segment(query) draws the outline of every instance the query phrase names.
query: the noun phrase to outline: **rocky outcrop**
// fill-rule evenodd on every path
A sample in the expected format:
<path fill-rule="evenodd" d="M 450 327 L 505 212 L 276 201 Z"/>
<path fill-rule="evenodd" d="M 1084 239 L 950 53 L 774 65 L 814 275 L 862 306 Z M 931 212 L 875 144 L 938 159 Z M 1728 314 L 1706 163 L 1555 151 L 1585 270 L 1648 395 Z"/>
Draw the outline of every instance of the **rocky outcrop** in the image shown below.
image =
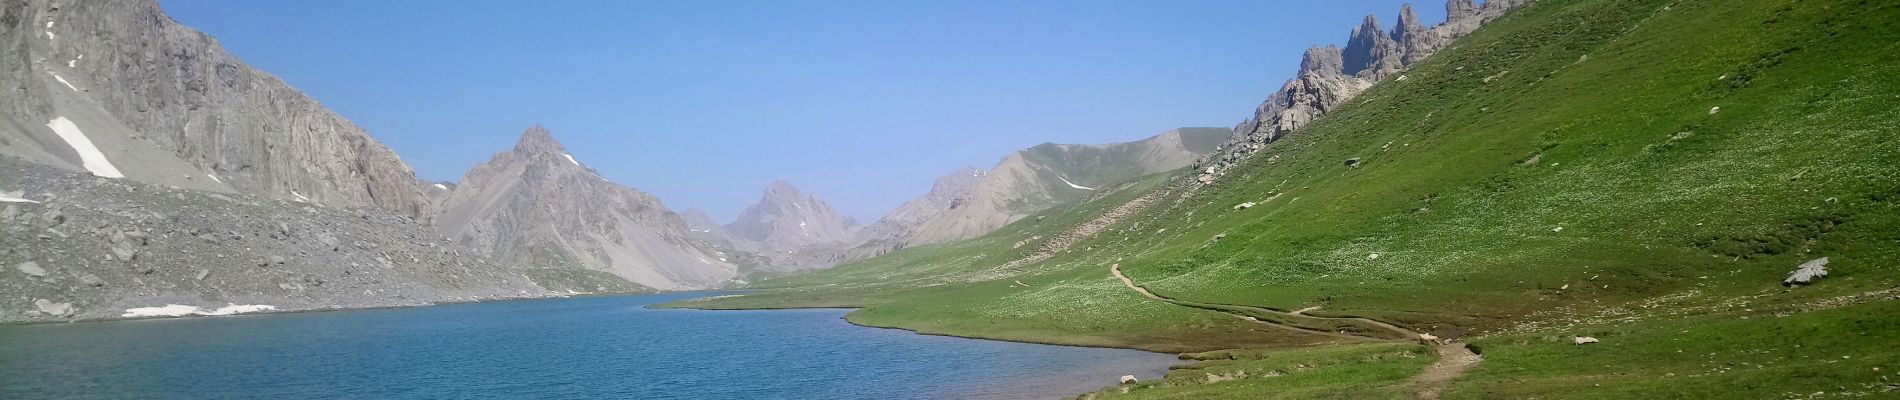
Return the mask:
<path fill-rule="evenodd" d="M 1530 0 L 1491 0 L 1478 7 L 1472 0 L 1449 0 L 1446 6 L 1448 17 L 1444 23 L 1429 28 L 1423 26 L 1409 4 L 1402 7 L 1397 27 L 1389 32 L 1382 29 L 1376 17 L 1368 15 L 1361 24 L 1353 29 L 1344 48 L 1331 46 L 1313 47 L 1305 53 L 1296 75 L 1259 106 L 1252 116 L 1233 129 L 1231 142 L 1220 152 L 1196 164 L 1199 182 L 1211 183 L 1232 166 L 1258 152 L 1268 144 L 1309 123 L 1377 83 L 1406 69 L 1487 22 Z"/>
<path fill-rule="evenodd" d="M 118 179 L 104 179 L 0 155 L 0 189 L 19 192 L 22 201 L 0 202 L 0 294 L 0 322 L 58 321 L 139 316 L 183 315 L 178 313 L 133 313 L 134 309 L 170 308 L 214 310 L 245 311 L 287 311 L 394 306 L 553 295 L 536 271 L 493 265 L 457 248 L 407 215 L 372 207 L 344 209 L 243 194 L 224 194 Z M 634 287 L 626 286 L 557 286 L 558 290 L 625 291 Z"/>
<path fill-rule="evenodd" d="M 544 128 L 537 126 L 527 129 L 514 147 L 469 170 L 443 202 L 437 220 L 439 232 L 459 245 L 486 256 L 497 263 L 532 268 L 604 271 L 644 286 L 665 290 L 718 288 L 736 275 L 735 268 L 715 249 L 691 236 L 686 222 L 650 194 L 612 183 L 574 158 Z"/>
<path fill-rule="evenodd" d="M 243 193 L 336 206 L 373 206 L 417 218 L 429 218 L 428 201 L 418 189 L 412 171 L 396 155 L 359 128 L 277 78 L 251 68 L 221 48 L 213 38 L 172 21 L 153 0 L 56 1 L 52 0 L 0 0 L 0 89 L 8 93 L 0 98 L 0 153 L 78 171 L 97 170 L 88 166 L 107 162 L 129 179 L 188 188 Z"/>
<path fill-rule="evenodd" d="M 924 198 L 906 204 L 868 229 L 850 253 L 854 257 L 867 257 L 906 247 L 965 239 L 983 235 L 1024 217 L 1056 205 L 1085 198 L 1137 177 L 1187 167 L 1199 158 L 1214 151 L 1231 132 L 1221 128 L 1182 128 L 1139 141 L 1099 145 L 1043 144 L 1006 156 L 996 167 L 962 181 L 961 171 L 938 181 L 942 191 L 934 189 Z"/>

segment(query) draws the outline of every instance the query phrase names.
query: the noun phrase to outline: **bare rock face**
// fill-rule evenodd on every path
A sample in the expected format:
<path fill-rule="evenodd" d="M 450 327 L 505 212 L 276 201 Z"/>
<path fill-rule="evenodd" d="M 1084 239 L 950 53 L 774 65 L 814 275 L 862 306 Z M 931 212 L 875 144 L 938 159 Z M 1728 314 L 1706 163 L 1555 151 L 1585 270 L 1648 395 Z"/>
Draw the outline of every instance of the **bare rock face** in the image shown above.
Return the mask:
<path fill-rule="evenodd" d="M 442 202 L 437 221 L 438 231 L 458 244 L 502 264 L 549 271 L 603 271 L 646 287 L 665 290 L 719 288 L 736 275 L 736 268 L 715 249 L 690 235 L 686 222 L 650 194 L 612 183 L 571 156 L 543 127 L 530 127 L 513 148 L 470 170 Z"/>
<path fill-rule="evenodd" d="M 864 259 L 889 253 L 908 245 L 903 239 L 929 220 L 958 206 L 960 202 L 989 172 L 974 168 L 963 168 L 938 178 L 925 195 L 904 203 L 874 223 L 860 230 L 854 247 L 848 250 L 844 258 L 848 260 Z"/>
<path fill-rule="evenodd" d="M 1297 129 L 1309 123 L 1382 80 L 1397 74 L 1480 27 L 1484 23 L 1499 17 L 1530 0 L 1491 0 L 1478 7 L 1472 0 L 1449 0 L 1447 4 L 1448 18 L 1446 22 L 1430 28 L 1423 27 L 1408 4 L 1401 9 L 1398 26 L 1388 33 L 1381 28 L 1375 16 L 1369 16 L 1352 31 L 1344 49 L 1331 46 L 1315 47 L 1306 52 L 1296 76 L 1268 98 L 1255 110 L 1254 115 L 1233 128 L 1231 141 L 1222 151 L 1194 164 L 1203 172 L 1195 180 L 1201 183 L 1212 183 L 1229 168 Z"/>
<path fill-rule="evenodd" d="M 275 77 L 249 67 L 220 47 L 215 39 L 172 21 L 153 0 L 98 0 L 94 1 L 0 0 L 0 91 L 0 153 L 54 166 L 186 188 L 245 193 L 328 205 L 378 207 L 416 218 L 428 218 L 428 200 L 419 192 L 411 169 L 392 152 L 356 126 Z M 101 164 L 112 166 L 119 174 L 98 173 Z"/>
<path fill-rule="evenodd" d="M 405 215 L 373 207 L 345 209 L 243 194 L 225 194 L 150 184 L 128 179 L 106 179 L 0 155 L 0 187 L 19 189 L 39 202 L 6 204 L 20 217 L 0 223 L 0 265 L 8 266 L 0 281 L 0 322 L 56 321 L 124 317 L 134 309 L 172 305 L 216 309 L 234 304 L 267 306 L 276 311 L 396 306 L 552 295 L 535 271 L 493 265 L 454 247 L 428 227 Z M 561 287 L 565 290 L 622 291 L 635 289 L 625 284 L 620 287 Z"/>
<path fill-rule="evenodd" d="M 857 228 L 856 224 L 837 212 L 826 202 L 814 195 L 807 194 L 783 181 L 777 181 L 768 186 L 759 201 L 742 211 L 734 222 L 725 226 L 724 231 L 733 238 L 759 243 L 766 249 L 776 251 L 795 251 L 812 245 L 846 241 Z"/>

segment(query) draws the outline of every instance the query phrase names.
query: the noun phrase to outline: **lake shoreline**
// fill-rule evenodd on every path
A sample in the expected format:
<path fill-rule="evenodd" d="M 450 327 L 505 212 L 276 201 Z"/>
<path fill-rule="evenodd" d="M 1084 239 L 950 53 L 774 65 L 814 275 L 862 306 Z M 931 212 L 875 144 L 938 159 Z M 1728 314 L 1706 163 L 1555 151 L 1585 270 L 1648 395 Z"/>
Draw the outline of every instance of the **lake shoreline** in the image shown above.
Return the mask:
<path fill-rule="evenodd" d="M 648 311 L 625 314 L 627 318 L 583 318 L 626 327 L 638 326 L 653 320 L 679 320 L 724 321 L 724 325 L 749 325 L 758 327 L 747 329 L 754 337 L 767 338 L 783 334 L 773 324 L 789 321 L 809 320 L 802 326 L 817 327 L 828 325 L 836 328 L 816 328 L 820 331 L 861 332 L 845 335 L 851 337 L 882 337 L 886 339 L 868 341 L 852 341 L 859 350 L 846 352 L 861 355 L 884 354 L 883 358 L 890 358 L 890 354 L 912 354 L 878 362 L 878 356 L 870 356 L 876 368 L 869 365 L 857 370 L 874 371 L 888 368 L 897 371 L 914 371 L 918 365 L 958 365 L 959 370 L 968 372 L 956 375 L 969 377 L 958 384 L 948 381 L 915 382 L 866 391 L 860 393 L 908 393 L 938 398 L 947 393 L 957 394 L 953 398 L 993 399 L 1040 398 L 1066 398 L 1113 386 L 1115 377 L 1131 374 L 1147 379 L 1165 374 L 1180 361 L 1171 354 L 1107 346 L 1087 346 L 937 334 L 899 328 L 874 326 L 855 322 L 842 316 L 855 309 L 841 307 L 780 309 L 784 311 L 810 310 L 816 313 L 762 313 L 747 315 L 702 312 L 711 310 L 655 306 L 687 297 L 699 298 L 729 294 L 730 290 L 681 292 L 628 294 L 624 293 L 602 293 L 568 296 L 532 297 L 439 303 L 426 305 L 467 305 L 472 307 L 421 307 L 406 305 L 341 309 L 288 310 L 239 315 L 259 315 L 282 314 L 283 318 L 226 320 L 200 320 L 183 317 L 159 317 L 166 319 L 186 319 L 175 324 L 99 324 L 95 322 L 157 319 L 153 318 L 99 318 L 69 323 L 71 327 L 41 323 L 12 325 L 33 325 L 56 330 L 29 329 L 7 332 L 14 335 L 38 332 L 46 340 L 59 341 L 54 337 L 69 337 L 55 332 L 123 332 L 128 331 L 168 332 L 163 335 L 177 335 L 178 329 L 198 329 L 207 332 L 235 329 L 289 329 L 285 332 L 332 332 L 332 329 L 284 328 L 301 325 L 342 324 L 344 332 L 367 329 L 356 323 L 336 321 L 388 321 L 435 317 L 438 321 L 462 328 L 532 324 L 544 318 L 603 312 L 615 315 L 635 310 Z M 910 349 L 913 343 L 939 343 L 925 346 L 933 349 L 973 347 L 978 348 L 1001 346 L 1008 348 L 1009 344 L 1043 346 L 1043 349 L 1019 349 L 1004 354 L 1016 354 L 1017 365 L 1051 363 L 1043 367 L 1028 369 L 992 366 L 961 357 L 962 352 L 923 357 L 936 361 L 919 361 L 918 356 L 949 350 Z M 225 339 L 208 341 L 174 339 L 158 339 L 165 343 L 185 343 L 189 346 L 207 343 L 222 348 L 229 345 Z M 334 315 L 297 317 L 293 315 L 371 309 L 406 309 L 400 312 L 349 313 L 329 313 Z M 66 338 L 82 348 L 108 355 L 101 360 L 115 360 L 115 351 L 99 350 L 86 344 L 97 341 Z M 598 336 L 579 332 L 564 339 L 547 339 L 611 344 L 588 338 Z M 1062 354 L 1078 354 L 1081 349 L 1119 350 L 1121 353 L 1094 353 L 1099 355 L 1079 358 Z M 585 353 L 563 352 L 559 357 L 586 359 L 591 357 Z M 502 318 L 484 318 L 472 317 L 480 313 L 489 313 L 494 316 L 519 315 Z M 511 389 L 509 388 L 465 389 L 483 393 L 493 389 L 504 393 Z M 808 345 L 794 345 L 788 348 L 822 349 L 831 348 L 827 346 L 814 347 Z M 164 354 L 213 354 L 217 352 L 167 352 Z M 58 393 L 60 389 L 49 392 L 33 392 L 49 388 L 24 389 L 29 393 Z M 378 328 L 367 328 L 381 338 L 386 331 Z M 920 338 L 935 337 L 947 339 L 902 339 L 903 335 Z M 319 351 L 315 354 L 341 354 L 331 349 Z M 614 304 L 622 304 L 626 311 L 612 311 Z M 330 340 L 338 337 L 317 336 L 315 340 Z M 781 383 L 768 383 L 759 388 L 776 387 Z M 156 337 L 148 334 L 132 334 L 144 338 Z M 572 304 L 593 305 L 576 309 Z M 683 313 L 666 312 L 670 310 L 695 311 Z M 1089 357 L 1097 360 L 1076 363 Z M 784 360 L 805 360 L 802 356 Z M 520 354 L 534 354 L 534 351 L 521 351 Z M 15 355 L 24 356 L 34 352 L 23 352 Z M 532 341 L 527 343 L 550 343 L 546 341 Z M 988 342 L 995 345 L 968 344 Z M 1078 350 L 1054 350 L 1059 348 L 1069 348 Z M 625 331 L 621 329 L 594 332 Z M 279 339 L 268 339 L 264 342 L 275 342 Z M 768 339 L 760 343 L 770 342 L 779 339 Z M 937 340 L 953 340 L 954 344 Z M 47 348 L 40 344 L 31 348 Z M 541 303 L 529 300 L 550 300 Z M 942 390 L 951 387 L 958 388 L 950 391 Z M 378 354 L 349 352 L 349 354 Z M 902 388 L 915 385 L 911 390 Z M 431 339 L 427 343 L 440 343 Z M 461 357 L 486 357 L 473 355 Z M 514 330 L 515 335 L 524 331 Z M 657 295 L 660 300 L 651 301 Z M 642 354 L 650 350 L 638 350 Z"/>

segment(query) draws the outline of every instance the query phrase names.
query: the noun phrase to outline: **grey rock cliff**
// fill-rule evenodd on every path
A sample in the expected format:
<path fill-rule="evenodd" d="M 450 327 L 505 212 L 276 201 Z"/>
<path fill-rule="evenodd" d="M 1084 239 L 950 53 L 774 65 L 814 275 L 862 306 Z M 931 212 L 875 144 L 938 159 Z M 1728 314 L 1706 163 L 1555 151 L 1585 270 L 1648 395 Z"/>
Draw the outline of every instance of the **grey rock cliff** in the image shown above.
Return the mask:
<path fill-rule="evenodd" d="M 221 48 L 213 38 L 172 21 L 153 0 L 0 0 L 0 91 L 0 154 L 82 171 L 82 151 L 59 136 L 51 126 L 58 118 L 71 122 L 129 179 L 204 190 L 231 191 L 338 206 L 372 206 L 419 218 L 428 218 L 428 201 L 418 189 L 412 171 L 396 155 L 359 128 L 277 78 L 251 68 Z"/>
<path fill-rule="evenodd" d="M 550 290 L 631 291 L 633 286 L 560 286 L 567 279 L 489 263 L 455 247 L 409 216 L 374 207 L 350 208 L 326 207 L 258 196 L 183 189 L 122 179 L 104 179 L 0 155 L 0 186 L 33 202 L 0 202 L 0 294 L 0 322 L 38 322 L 122 317 L 129 309 L 178 305 L 212 310 L 234 304 L 271 306 L 280 311 L 396 306 L 552 295 Z"/>
<path fill-rule="evenodd" d="M 718 251 L 691 236 L 685 220 L 665 207 L 656 196 L 610 182 L 572 157 L 544 128 L 537 126 L 527 129 L 515 146 L 468 171 L 441 205 L 437 221 L 438 231 L 458 244 L 502 264 L 538 269 L 603 271 L 647 287 L 665 290 L 717 288 L 736 275 L 735 267 Z"/>

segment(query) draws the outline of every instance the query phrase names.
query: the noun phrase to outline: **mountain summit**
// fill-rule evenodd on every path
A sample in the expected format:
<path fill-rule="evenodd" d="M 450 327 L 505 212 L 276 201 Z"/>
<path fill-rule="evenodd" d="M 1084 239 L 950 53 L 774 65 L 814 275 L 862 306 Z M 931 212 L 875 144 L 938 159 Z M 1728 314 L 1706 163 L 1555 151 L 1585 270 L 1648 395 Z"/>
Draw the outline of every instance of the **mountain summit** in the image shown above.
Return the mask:
<path fill-rule="evenodd" d="M 650 194 L 610 182 L 574 158 L 544 127 L 529 127 L 514 147 L 469 170 L 441 205 L 438 229 L 444 235 L 470 249 L 506 264 L 525 267 L 543 274 L 564 274 L 563 269 L 580 269 L 606 272 L 651 288 L 669 290 L 715 288 L 734 276 L 735 269 L 718 251 L 691 238 L 686 222 Z"/>
<path fill-rule="evenodd" d="M 857 227 L 854 222 L 838 213 L 835 209 L 819 197 L 805 193 L 785 181 L 775 181 L 766 188 L 758 202 L 743 210 L 735 220 L 723 228 L 731 238 L 758 243 L 764 249 L 774 251 L 795 251 L 815 244 L 839 242 L 848 240 Z"/>

